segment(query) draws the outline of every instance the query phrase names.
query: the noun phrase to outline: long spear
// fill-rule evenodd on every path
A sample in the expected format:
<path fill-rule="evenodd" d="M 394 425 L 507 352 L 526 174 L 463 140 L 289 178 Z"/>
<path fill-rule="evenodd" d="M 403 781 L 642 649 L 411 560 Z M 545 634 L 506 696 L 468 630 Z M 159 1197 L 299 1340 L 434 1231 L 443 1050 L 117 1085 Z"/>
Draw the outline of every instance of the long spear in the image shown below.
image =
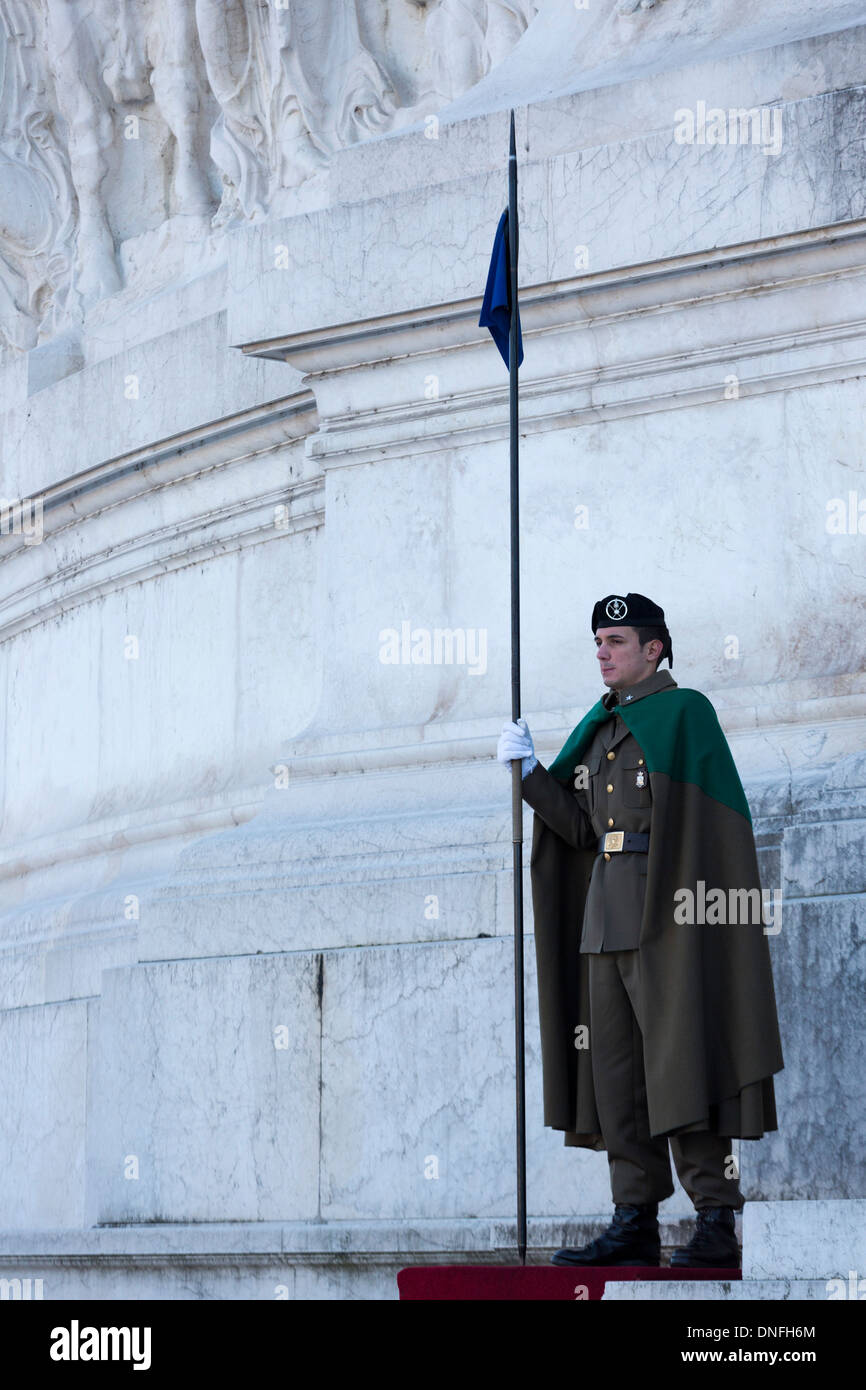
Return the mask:
<path fill-rule="evenodd" d="M 510 113 L 508 204 L 497 227 L 479 323 L 488 328 L 509 371 L 510 423 L 510 541 L 511 563 L 511 671 L 512 721 L 520 719 L 520 624 L 519 620 L 518 369 L 523 356 L 517 289 L 518 241 L 517 168 L 514 109 Z M 525 1265 L 526 1243 L 525 1077 L 522 864 L 522 759 L 513 759 L 512 764 L 512 829 L 513 853 L 515 1035 L 516 1067 L 517 1210 L 517 1233 L 520 1262 Z"/>
<path fill-rule="evenodd" d="M 517 166 L 514 112 L 512 108 L 510 117 L 508 200 L 509 294 L 511 312 L 509 328 L 511 612 L 511 679 L 512 721 L 518 722 L 520 714 L 519 479 L 518 394 L 519 359 Z M 522 761 L 516 758 L 512 763 L 512 830 L 513 852 L 515 1042 L 516 1068 L 517 1241 L 520 1263 L 525 1265 L 527 1238 L 526 1201 L 526 1165 L 523 894 L 522 850 L 523 836 L 522 796 Z"/>

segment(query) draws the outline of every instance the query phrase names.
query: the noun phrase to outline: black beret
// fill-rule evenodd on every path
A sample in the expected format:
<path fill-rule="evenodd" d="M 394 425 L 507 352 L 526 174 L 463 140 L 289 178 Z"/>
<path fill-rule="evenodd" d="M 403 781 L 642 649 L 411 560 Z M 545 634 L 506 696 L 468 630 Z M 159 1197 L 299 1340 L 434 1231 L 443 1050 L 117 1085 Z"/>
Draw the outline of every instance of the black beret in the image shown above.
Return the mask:
<path fill-rule="evenodd" d="M 600 600 L 595 604 L 592 615 L 592 630 L 594 634 L 599 626 L 629 625 L 634 627 L 645 626 L 665 626 L 664 610 L 642 594 L 629 593 L 624 596 L 612 594 Z"/>
<path fill-rule="evenodd" d="M 659 626 L 667 631 L 663 609 L 642 594 L 630 592 L 625 595 L 611 594 L 599 600 L 593 608 L 591 624 L 593 634 L 601 626 L 623 626 L 640 627 Z M 667 658 L 672 665 L 672 644 L 668 633 L 661 660 Z"/>

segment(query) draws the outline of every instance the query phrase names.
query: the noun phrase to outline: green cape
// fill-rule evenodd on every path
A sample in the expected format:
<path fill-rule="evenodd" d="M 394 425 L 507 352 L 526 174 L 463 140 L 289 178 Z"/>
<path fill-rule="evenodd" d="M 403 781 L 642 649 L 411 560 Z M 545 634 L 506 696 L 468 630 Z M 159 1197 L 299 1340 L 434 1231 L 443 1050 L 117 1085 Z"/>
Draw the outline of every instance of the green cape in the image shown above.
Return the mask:
<path fill-rule="evenodd" d="M 762 922 L 682 925 L 675 920 L 678 890 L 704 885 L 724 891 L 762 889 L 748 804 L 728 745 L 710 700 L 697 691 L 675 687 L 608 710 L 599 701 L 572 732 L 548 772 L 567 788 L 599 725 L 618 712 L 640 745 L 649 771 L 653 805 L 645 900 L 640 932 L 641 978 L 645 1001 L 643 1039 L 650 1127 L 653 1135 L 703 1128 L 730 1137 L 756 1138 L 777 1127 L 773 1075 L 783 1064 L 768 942 Z M 589 1024 L 587 956 L 579 952 L 580 929 L 595 850 L 574 848 L 544 822 L 544 800 L 561 790 L 535 778 L 531 873 L 546 1125 L 565 1132 L 565 1144 L 603 1149 L 593 1086 L 590 1053 L 575 1047 L 576 1028 Z"/>
<path fill-rule="evenodd" d="M 694 784 L 712 798 L 742 815 L 751 822 L 749 807 L 736 767 L 713 706 L 705 696 L 696 690 L 679 687 L 661 692 L 663 700 L 645 697 L 633 705 L 623 704 L 608 710 L 599 699 L 569 737 L 548 770 L 562 782 L 571 782 L 575 766 L 589 746 L 598 727 L 616 714 L 620 715 L 630 732 L 641 746 L 649 773 L 663 773 L 673 781 Z"/>

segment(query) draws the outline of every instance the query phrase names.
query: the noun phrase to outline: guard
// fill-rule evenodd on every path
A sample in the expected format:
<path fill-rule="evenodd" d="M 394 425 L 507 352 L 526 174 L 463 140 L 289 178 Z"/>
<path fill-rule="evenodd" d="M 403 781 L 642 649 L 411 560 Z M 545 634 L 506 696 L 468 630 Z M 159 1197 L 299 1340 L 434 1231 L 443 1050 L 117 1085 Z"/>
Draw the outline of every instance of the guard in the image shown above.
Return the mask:
<path fill-rule="evenodd" d="M 662 609 L 642 594 L 628 593 L 598 600 L 591 621 L 605 694 L 573 731 L 548 770 L 538 762 L 526 722 L 504 724 L 497 755 L 504 764 L 521 757 L 524 799 L 534 808 L 531 870 L 542 1050 L 545 1125 L 564 1132 L 564 1144 L 607 1151 L 615 1213 L 609 1229 L 583 1249 L 562 1249 L 552 1259 L 558 1265 L 659 1265 L 658 1203 L 673 1194 L 668 1143 L 679 1179 L 698 1211 L 696 1231 L 688 1246 L 673 1252 L 672 1266 L 734 1268 L 740 1264 L 733 1214 L 744 1206 L 730 1139 L 756 1139 L 777 1126 L 773 1077 L 783 1064 L 757 857 L 750 812 L 733 759 L 712 705 L 700 692 L 679 687 L 660 662 L 672 663 L 672 645 Z"/>

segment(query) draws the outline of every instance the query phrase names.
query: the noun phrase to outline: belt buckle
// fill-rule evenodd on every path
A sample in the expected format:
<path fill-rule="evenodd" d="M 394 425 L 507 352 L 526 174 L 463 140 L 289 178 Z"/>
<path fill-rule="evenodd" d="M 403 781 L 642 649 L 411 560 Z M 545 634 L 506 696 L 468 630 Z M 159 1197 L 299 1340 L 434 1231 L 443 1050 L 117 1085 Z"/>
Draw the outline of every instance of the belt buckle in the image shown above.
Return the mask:
<path fill-rule="evenodd" d="M 623 850 L 624 836 L 624 831 L 613 831 L 605 833 L 604 842 L 604 852 L 617 852 Z"/>

